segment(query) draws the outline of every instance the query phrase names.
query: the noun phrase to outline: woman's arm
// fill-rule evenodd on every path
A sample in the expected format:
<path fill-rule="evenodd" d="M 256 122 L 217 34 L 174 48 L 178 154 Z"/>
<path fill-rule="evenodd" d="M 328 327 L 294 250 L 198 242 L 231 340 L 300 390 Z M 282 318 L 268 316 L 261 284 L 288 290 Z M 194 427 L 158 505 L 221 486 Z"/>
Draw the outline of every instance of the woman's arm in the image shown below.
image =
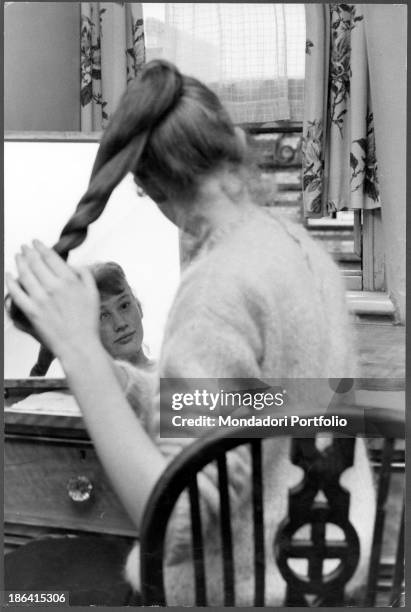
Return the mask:
<path fill-rule="evenodd" d="M 99 297 L 92 274 L 86 269 L 73 270 L 51 250 L 36 241 L 34 248 L 23 247 L 22 253 L 15 257 L 19 274 L 19 283 L 7 274 L 7 284 L 12 298 L 30 320 L 45 343 L 61 362 L 72 390 L 80 406 L 87 426 L 101 461 L 126 509 L 135 524 L 139 526 L 146 502 L 156 481 L 164 469 L 166 462 L 137 419 L 125 397 L 110 357 L 100 343 L 98 329 L 98 311 Z"/>
<path fill-rule="evenodd" d="M 135 524 L 139 527 L 147 500 L 155 484 L 165 467 L 166 462 L 161 453 L 149 437 L 127 401 L 112 366 L 111 360 L 100 343 L 95 344 L 65 355 L 62 364 L 69 384 L 81 408 L 86 425 L 101 461 L 117 493 Z"/>
<path fill-rule="evenodd" d="M 112 360 L 112 365 L 115 373 L 120 383 L 122 389 L 134 413 L 138 418 L 144 429 L 150 433 L 150 426 L 155 406 L 154 400 L 156 391 L 158 387 L 158 372 L 153 363 L 148 366 L 136 366 L 126 361 L 120 360 Z"/>

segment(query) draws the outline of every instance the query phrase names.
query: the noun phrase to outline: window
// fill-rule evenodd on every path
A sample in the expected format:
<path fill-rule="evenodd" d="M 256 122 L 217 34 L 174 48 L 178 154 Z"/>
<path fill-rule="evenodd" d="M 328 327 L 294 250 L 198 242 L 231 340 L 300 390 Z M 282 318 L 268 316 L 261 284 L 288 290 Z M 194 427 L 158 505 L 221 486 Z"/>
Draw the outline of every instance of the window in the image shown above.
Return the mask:
<path fill-rule="evenodd" d="M 236 123 L 263 122 L 282 120 L 302 120 L 303 87 L 305 54 L 305 17 L 303 4 L 182 3 L 144 3 L 143 8 L 147 54 L 147 59 L 162 57 L 173 62 L 184 72 L 194 76 L 210 85 L 225 103 Z"/>
<path fill-rule="evenodd" d="M 267 204 L 281 210 L 281 214 L 304 224 L 313 236 L 320 241 L 338 262 L 349 290 L 382 289 L 381 278 L 374 285 L 374 273 L 370 268 L 368 256 L 363 268 L 361 258 L 363 249 L 369 256 L 370 228 L 366 217 L 363 232 L 361 216 L 352 211 L 340 212 L 334 218 L 304 220 L 302 212 L 300 136 L 303 114 L 305 55 L 305 4 L 177 3 L 144 3 L 143 7 L 147 60 L 161 57 L 172 61 L 184 72 L 205 81 L 222 99 L 236 123 L 245 124 L 255 132 L 254 138 L 260 151 L 265 180 L 273 183 L 272 199 Z"/>
<path fill-rule="evenodd" d="M 147 58 L 164 57 L 173 61 L 184 71 L 204 79 L 215 88 L 232 113 L 235 121 L 250 128 L 261 149 L 266 181 L 277 184 L 269 204 L 281 208 L 283 214 L 303 222 L 301 199 L 301 139 L 305 54 L 305 4 L 234 3 L 143 3 Z M 5 63 L 6 94 L 5 103 L 6 128 L 16 130 L 38 130 L 37 138 L 48 138 L 46 130 L 58 130 L 52 140 L 81 139 L 83 135 L 65 130 L 78 130 L 80 125 L 80 111 L 78 70 L 80 61 L 79 4 L 41 3 L 10 3 L 6 17 L 5 52 L 10 61 Z M 336 219 L 306 221 L 307 228 L 337 257 L 350 289 L 384 290 L 384 255 L 382 251 L 381 220 L 379 213 L 338 213 Z M 69 85 L 69 92 L 65 89 L 63 98 L 53 95 L 61 88 L 55 78 L 41 81 L 41 87 L 30 88 L 31 78 L 58 73 Z M 46 28 L 59 37 L 65 31 L 65 44 L 50 54 L 51 39 L 43 36 Z M 50 238 L 53 242 L 84 187 L 69 199 L 69 208 Z M 15 61 L 16 57 L 23 71 L 16 82 Z M 56 183 L 60 211 L 63 192 Z M 30 193 L 30 202 L 40 203 L 42 198 Z M 6 243 L 14 230 L 8 228 L 6 218 Z M 27 132 L 22 138 L 31 140 L 33 132 Z M 25 34 L 34 30 L 40 35 L 33 37 Z M 29 91 L 35 91 L 35 97 L 23 95 Z M 38 169 L 36 180 L 42 175 L 42 169 Z M 88 176 L 91 161 L 83 177 Z M 64 64 L 68 70 L 57 70 Z M 22 188 L 17 178 L 15 184 Z"/>

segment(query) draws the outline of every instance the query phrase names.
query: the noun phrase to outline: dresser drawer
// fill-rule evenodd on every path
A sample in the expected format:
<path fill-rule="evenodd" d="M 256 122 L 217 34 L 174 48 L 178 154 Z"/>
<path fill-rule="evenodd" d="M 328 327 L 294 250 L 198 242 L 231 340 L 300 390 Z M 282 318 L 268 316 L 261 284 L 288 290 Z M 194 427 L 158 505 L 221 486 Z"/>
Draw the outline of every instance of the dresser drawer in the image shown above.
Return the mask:
<path fill-rule="evenodd" d="M 130 536 L 136 536 L 136 530 L 112 489 L 91 444 L 79 441 L 29 439 L 17 436 L 6 436 L 5 445 L 4 489 L 4 520 L 12 523 L 53 527 Z M 74 501 L 73 498 L 87 498 L 83 501 Z"/>

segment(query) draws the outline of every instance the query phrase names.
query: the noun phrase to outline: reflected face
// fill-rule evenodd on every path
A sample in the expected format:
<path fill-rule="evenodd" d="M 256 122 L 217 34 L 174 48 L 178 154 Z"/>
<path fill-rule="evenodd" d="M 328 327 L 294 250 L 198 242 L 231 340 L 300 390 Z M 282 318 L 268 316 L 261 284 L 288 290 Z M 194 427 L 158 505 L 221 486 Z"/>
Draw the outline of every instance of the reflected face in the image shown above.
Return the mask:
<path fill-rule="evenodd" d="M 108 352 L 113 358 L 126 360 L 132 363 L 136 362 L 141 351 L 141 346 L 143 338 L 142 315 L 140 306 L 136 299 L 129 288 L 125 287 L 123 293 L 112 296 L 104 294 L 100 296 L 100 337 L 103 345 Z"/>

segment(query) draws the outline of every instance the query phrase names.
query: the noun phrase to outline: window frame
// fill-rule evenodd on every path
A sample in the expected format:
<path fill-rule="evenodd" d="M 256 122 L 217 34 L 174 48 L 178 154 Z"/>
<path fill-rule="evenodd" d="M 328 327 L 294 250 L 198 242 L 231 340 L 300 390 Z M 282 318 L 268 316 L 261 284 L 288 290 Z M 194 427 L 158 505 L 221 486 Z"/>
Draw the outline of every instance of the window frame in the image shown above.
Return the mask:
<path fill-rule="evenodd" d="M 349 291 L 365 291 L 382 292 L 386 291 L 385 280 L 384 250 L 381 214 L 381 209 L 354 211 L 354 221 L 353 225 L 354 239 L 354 254 L 360 258 L 361 266 L 361 276 L 353 274 L 347 269 L 343 274 Z M 247 123 L 240 126 L 251 134 L 274 134 L 278 133 L 289 134 L 302 134 L 303 128 L 302 121 L 280 121 L 266 124 Z"/>

